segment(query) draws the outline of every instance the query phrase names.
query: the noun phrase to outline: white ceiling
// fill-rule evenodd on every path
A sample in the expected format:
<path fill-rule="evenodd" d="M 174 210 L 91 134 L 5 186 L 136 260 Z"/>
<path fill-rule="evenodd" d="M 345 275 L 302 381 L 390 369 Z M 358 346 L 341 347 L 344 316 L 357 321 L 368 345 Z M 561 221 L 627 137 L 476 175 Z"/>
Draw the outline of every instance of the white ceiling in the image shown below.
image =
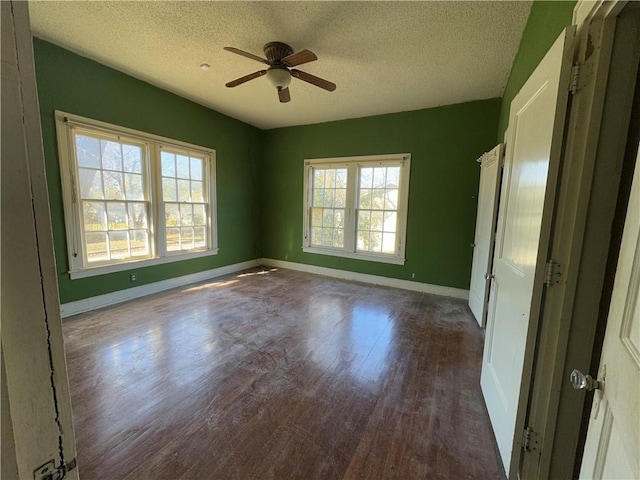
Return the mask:
<path fill-rule="evenodd" d="M 303 1 L 269 2 L 211 1 L 189 2 L 163 1 L 30 1 L 30 15 L 34 35 L 235 118 L 264 129 L 411 110 L 502 96 L 531 6 L 531 1 L 360 2 L 344 1 Z M 226 82 L 261 69 L 265 65 L 223 50 L 223 46 L 231 46 L 263 56 L 262 47 L 268 40 L 289 43 L 296 51 L 307 48 L 317 54 L 319 60 L 297 68 L 336 83 L 338 89 L 331 93 L 293 78 L 290 88 L 292 102 L 280 104 L 275 89 L 262 77 L 231 89 L 224 86 Z M 198 67 L 207 62 L 212 68 L 205 72 Z"/>

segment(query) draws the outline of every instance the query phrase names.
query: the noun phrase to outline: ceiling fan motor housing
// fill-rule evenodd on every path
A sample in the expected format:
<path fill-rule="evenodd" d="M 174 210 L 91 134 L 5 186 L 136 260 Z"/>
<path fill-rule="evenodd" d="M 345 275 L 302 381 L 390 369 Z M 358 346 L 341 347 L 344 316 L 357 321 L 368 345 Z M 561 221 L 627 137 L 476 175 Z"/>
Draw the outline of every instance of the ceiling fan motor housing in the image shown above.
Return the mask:
<path fill-rule="evenodd" d="M 281 42 L 270 42 L 263 45 L 264 53 L 267 59 L 271 65 L 275 64 L 279 64 L 282 59 L 290 55 L 294 52 L 291 46 Z"/>

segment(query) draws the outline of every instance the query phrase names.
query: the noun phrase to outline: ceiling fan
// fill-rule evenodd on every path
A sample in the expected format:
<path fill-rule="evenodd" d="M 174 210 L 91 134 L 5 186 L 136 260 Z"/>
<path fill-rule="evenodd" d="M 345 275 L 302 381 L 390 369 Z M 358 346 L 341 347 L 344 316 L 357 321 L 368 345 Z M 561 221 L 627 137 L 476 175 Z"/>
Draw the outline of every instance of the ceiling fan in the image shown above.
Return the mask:
<path fill-rule="evenodd" d="M 266 59 L 233 47 L 224 47 L 224 50 L 261 62 L 269 66 L 266 70 L 261 70 L 239 78 L 230 82 L 226 83 L 226 87 L 232 88 L 259 77 L 264 76 L 277 89 L 280 102 L 285 103 L 290 101 L 289 85 L 293 77 L 319 87 L 328 91 L 334 91 L 337 87 L 334 83 L 291 67 L 293 67 L 317 60 L 317 56 L 312 52 L 306 49 L 295 53 L 290 45 L 280 42 L 268 42 L 263 48 Z"/>

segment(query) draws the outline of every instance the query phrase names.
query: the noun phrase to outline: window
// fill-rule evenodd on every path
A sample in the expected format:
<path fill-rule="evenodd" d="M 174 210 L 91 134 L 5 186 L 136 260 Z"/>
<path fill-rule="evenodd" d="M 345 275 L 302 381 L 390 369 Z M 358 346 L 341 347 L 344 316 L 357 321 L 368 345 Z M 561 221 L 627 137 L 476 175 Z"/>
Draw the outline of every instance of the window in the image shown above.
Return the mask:
<path fill-rule="evenodd" d="M 216 253 L 214 176 L 215 170 L 215 151 L 60 112 L 56 112 L 56 116 L 70 271 L 71 278 L 76 278 L 160 263 L 182 260 Z"/>
<path fill-rule="evenodd" d="M 389 263 L 404 264 L 404 252 L 410 161 L 410 154 L 305 160 L 305 193 L 303 251 L 313 253 L 363 259 Z"/>

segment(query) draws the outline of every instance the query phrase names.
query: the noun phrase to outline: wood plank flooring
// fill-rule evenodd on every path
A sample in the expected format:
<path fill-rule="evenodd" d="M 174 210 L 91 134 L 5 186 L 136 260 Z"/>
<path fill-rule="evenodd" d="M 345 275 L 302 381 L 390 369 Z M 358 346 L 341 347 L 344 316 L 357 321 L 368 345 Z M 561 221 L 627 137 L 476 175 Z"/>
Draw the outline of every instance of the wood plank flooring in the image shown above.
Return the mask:
<path fill-rule="evenodd" d="M 291 271 L 273 269 L 269 271 L 256 270 L 140 299 L 66 320 L 64 326 L 81 480 L 235 479 L 504 479 L 479 386 L 483 336 L 464 301 L 343 281 Z"/>

